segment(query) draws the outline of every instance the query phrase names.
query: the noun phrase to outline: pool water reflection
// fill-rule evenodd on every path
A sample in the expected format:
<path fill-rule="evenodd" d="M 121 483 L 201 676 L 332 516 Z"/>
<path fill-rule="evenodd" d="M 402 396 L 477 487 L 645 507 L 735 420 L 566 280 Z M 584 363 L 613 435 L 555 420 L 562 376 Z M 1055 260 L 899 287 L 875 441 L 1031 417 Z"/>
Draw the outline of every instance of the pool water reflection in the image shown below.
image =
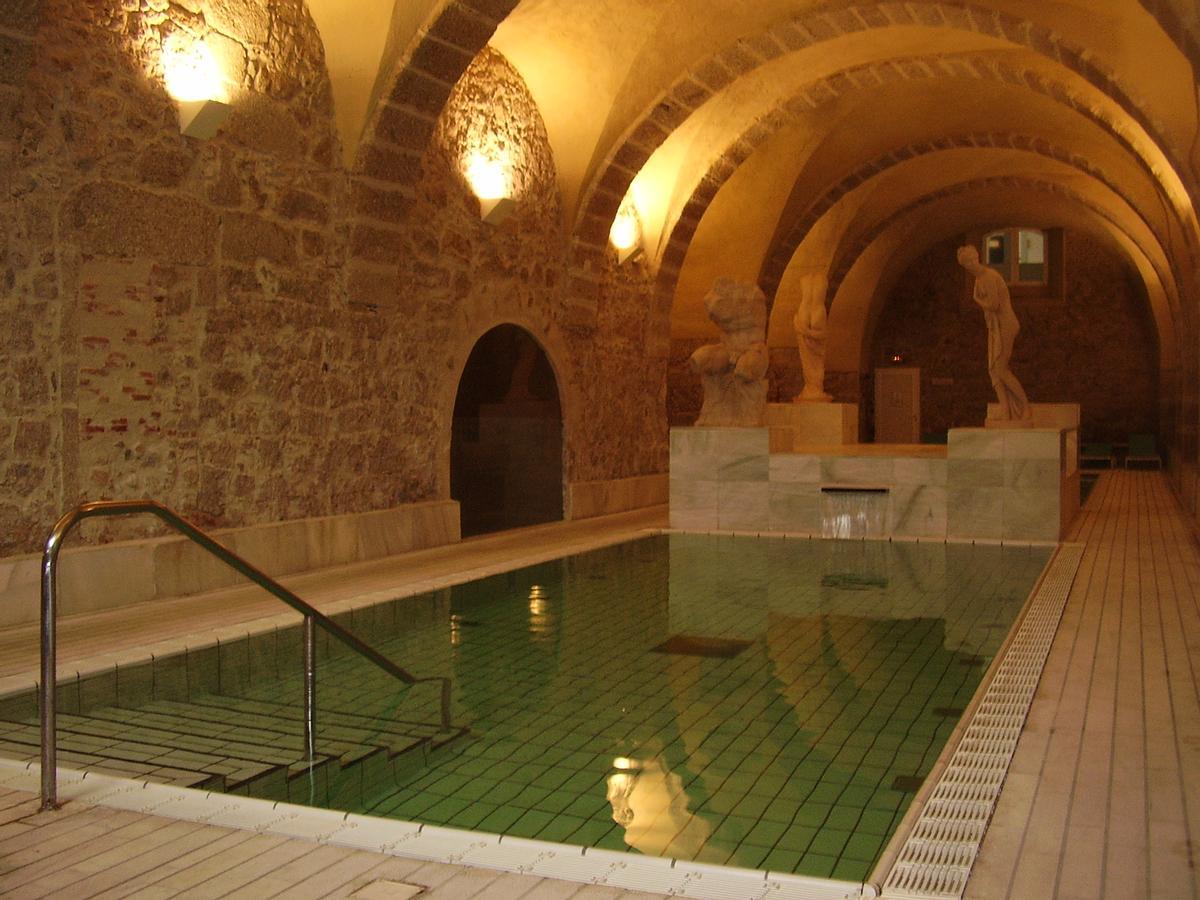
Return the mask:
<path fill-rule="evenodd" d="M 513 572 L 405 601 L 411 611 L 401 634 L 371 636 L 384 652 L 422 675 L 448 675 L 455 680 L 455 720 L 471 724 L 471 735 L 446 746 L 399 788 L 384 789 L 357 810 L 435 824 L 672 857 L 854 880 L 865 879 L 969 701 L 1049 556 L 1050 548 L 746 538 L 676 534 L 658 536 Z M 322 670 L 319 704 L 417 719 L 429 713 L 415 693 L 397 700 L 395 687 L 353 659 L 337 658 Z"/>

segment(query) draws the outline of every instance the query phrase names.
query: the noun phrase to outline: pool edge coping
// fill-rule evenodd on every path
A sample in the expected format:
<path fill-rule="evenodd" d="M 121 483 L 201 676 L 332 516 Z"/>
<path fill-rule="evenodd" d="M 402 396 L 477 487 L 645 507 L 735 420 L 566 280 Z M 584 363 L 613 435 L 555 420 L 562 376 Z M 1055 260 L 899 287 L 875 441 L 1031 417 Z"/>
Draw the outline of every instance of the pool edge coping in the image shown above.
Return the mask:
<path fill-rule="evenodd" d="M 750 896 L 793 897 L 797 900 L 840 900 L 878 897 L 877 889 L 868 882 L 854 882 L 696 862 L 451 828 L 215 792 L 60 768 L 60 799 L 143 814 L 311 841 L 411 859 L 494 870 L 571 882 L 713 900 L 726 900 L 734 890 L 754 889 Z M 0 787 L 36 793 L 40 784 L 40 765 L 0 758 Z"/>

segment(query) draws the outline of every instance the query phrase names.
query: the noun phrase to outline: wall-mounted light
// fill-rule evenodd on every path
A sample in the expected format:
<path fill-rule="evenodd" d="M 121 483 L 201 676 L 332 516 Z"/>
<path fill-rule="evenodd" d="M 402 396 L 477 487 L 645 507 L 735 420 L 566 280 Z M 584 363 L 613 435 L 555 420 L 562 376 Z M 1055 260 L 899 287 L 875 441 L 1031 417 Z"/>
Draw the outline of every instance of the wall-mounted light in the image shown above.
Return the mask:
<path fill-rule="evenodd" d="M 177 32 L 164 41 L 162 56 L 164 79 L 168 94 L 176 101 L 179 113 L 181 134 L 200 139 L 210 139 L 229 116 L 231 108 L 226 102 L 226 87 L 220 67 L 207 44 L 202 40 Z"/>
<path fill-rule="evenodd" d="M 618 262 L 622 264 L 636 258 L 642 254 L 641 223 L 636 208 L 628 196 L 620 206 L 610 229 L 609 239 L 617 253 Z"/>
<path fill-rule="evenodd" d="M 500 153 L 489 154 L 476 149 L 466 158 L 464 166 L 464 174 L 473 192 L 479 200 L 481 218 L 490 225 L 498 225 L 506 219 L 516 207 L 511 195 L 510 163 L 506 154 Z"/>

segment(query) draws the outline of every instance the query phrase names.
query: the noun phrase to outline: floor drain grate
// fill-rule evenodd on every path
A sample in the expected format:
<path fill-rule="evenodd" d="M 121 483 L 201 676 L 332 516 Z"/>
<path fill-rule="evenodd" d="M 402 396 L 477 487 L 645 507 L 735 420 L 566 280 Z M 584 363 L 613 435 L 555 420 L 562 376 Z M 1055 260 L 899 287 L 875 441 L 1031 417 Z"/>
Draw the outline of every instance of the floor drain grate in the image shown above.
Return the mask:
<path fill-rule="evenodd" d="M 899 900 L 954 900 L 961 897 L 1005 778 L 1084 550 L 1081 544 L 1061 544 L 1042 579 L 1022 621 L 997 668 L 946 767 L 929 796 L 885 881 L 882 895 Z"/>

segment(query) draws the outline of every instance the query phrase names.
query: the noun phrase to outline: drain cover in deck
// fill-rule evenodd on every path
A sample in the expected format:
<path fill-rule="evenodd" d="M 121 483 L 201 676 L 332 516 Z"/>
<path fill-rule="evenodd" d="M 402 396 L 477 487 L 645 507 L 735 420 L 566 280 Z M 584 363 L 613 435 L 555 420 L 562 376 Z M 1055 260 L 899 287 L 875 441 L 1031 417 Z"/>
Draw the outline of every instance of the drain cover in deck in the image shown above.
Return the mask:
<path fill-rule="evenodd" d="M 652 648 L 652 652 L 658 652 L 667 654 L 719 658 L 733 658 L 751 645 L 750 641 L 680 634 L 672 636 L 658 646 Z"/>

